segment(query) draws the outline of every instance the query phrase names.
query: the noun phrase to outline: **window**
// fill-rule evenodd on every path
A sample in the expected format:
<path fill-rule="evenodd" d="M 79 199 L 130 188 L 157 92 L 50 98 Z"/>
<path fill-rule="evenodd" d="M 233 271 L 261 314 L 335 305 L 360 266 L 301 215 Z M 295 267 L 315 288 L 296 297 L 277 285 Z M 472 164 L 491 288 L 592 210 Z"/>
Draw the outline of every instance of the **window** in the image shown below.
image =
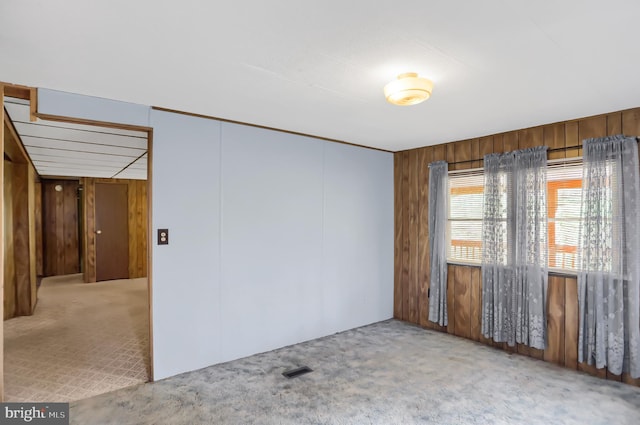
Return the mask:
<path fill-rule="evenodd" d="M 481 260 L 482 223 L 483 215 L 483 191 L 484 179 L 483 174 L 479 172 L 474 174 L 453 174 L 449 176 L 449 206 L 448 210 L 449 216 L 448 236 L 450 243 L 448 260 L 455 262 L 467 262 L 480 264 Z"/>
<path fill-rule="evenodd" d="M 548 168 L 547 181 L 547 188 L 549 259 L 549 269 L 572 271 L 577 269 L 577 256 L 582 188 L 582 163 L 567 163 L 565 164 L 550 164 Z M 449 248 L 448 260 L 452 262 L 480 264 L 482 257 L 482 240 L 483 194 L 484 178 L 481 171 L 466 173 L 452 173 L 449 177 L 449 215 L 448 226 Z"/>
<path fill-rule="evenodd" d="M 549 244 L 549 268 L 564 270 L 577 270 L 577 250 L 579 239 L 579 230 L 582 190 L 582 164 L 569 164 L 567 165 L 551 165 L 548 170 L 547 177 L 547 196 Z"/>

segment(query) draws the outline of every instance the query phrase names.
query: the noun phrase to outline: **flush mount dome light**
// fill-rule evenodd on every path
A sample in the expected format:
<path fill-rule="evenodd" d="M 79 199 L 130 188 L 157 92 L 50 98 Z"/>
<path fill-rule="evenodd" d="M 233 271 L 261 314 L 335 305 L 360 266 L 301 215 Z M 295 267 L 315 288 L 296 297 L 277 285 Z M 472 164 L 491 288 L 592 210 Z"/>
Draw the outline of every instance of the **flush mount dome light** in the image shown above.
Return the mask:
<path fill-rule="evenodd" d="M 428 99 L 431 95 L 433 87 L 433 83 L 429 79 L 418 77 L 418 73 L 404 73 L 397 76 L 397 79 L 387 84 L 384 88 L 385 97 L 387 101 L 393 104 L 402 106 L 413 105 L 420 103 Z"/>

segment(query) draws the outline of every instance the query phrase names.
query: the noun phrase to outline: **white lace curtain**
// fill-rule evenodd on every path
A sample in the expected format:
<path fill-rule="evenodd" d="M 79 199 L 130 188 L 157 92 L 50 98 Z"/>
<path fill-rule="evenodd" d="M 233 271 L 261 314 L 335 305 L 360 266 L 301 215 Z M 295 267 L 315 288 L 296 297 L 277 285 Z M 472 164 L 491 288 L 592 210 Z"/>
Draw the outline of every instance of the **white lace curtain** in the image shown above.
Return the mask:
<path fill-rule="evenodd" d="M 543 350 L 546 345 L 546 298 L 548 281 L 547 258 L 548 253 L 547 232 L 546 174 L 547 160 L 547 146 L 542 146 L 503 154 L 492 154 L 484 156 L 484 173 L 485 177 L 482 242 L 482 332 L 484 336 L 498 342 L 507 342 L 510 346 L 520 343 Z"/>
<path fill-rule="evenodd" d="M 578 288 L 580 322 L 578 354 L 580 362 L 585 361 L 599 368 L 607 367 L 613 374 L 630 373 L 633 379 L 640 377 L 640 266 L 640 246 L 639 242 L 640 222 L 640 192 L 637 144 L 635 137 L 612 136 L 604 138 L 584 140 L 582 205 L 580 233 Z"/>
<path fill-rule="evenodd" d="M 430 264 L 431 271 L 430 275 L 429 320 L 443 326 L 448 325 L 447 310 L 447 245 L 446 232 L 448 216 L 448 163 L 443 160 L 429 164 L 429 230 Z"/>

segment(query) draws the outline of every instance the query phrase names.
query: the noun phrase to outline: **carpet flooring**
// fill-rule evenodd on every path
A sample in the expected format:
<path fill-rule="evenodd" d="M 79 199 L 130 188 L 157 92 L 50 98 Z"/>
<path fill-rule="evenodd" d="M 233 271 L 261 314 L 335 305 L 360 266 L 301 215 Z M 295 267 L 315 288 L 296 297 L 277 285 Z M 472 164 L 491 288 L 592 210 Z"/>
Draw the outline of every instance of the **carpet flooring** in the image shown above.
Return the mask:
<path fill-rule="evenodd" d="M 530 358 L 509 353 L 463 339 L 427 330 L 394 319 L 265 353 L 183 374 L 153 383 L 147 383 L 72 403 L 70 411 L 71 423 L 84 424 L 425 424 L 525 424 L 538 425 L 561 424 L 640 424 L 640 388 L 600 379 Z M 314 371 L 290 380 L 282 376 L 283 371 L 303 365 L 309 366 Z"/>
<path fill-rule="evenodd" d="M 89 284 L 82 283 L 82 274 L 44 278 L 38 292 L 38 302 L 34 314 L 4 321 L 5 401 L 56 402 L 67 402 L 85 398 L 148 381 L 149 352 L 148 295 L 146 278 L 93 283 Z"/>

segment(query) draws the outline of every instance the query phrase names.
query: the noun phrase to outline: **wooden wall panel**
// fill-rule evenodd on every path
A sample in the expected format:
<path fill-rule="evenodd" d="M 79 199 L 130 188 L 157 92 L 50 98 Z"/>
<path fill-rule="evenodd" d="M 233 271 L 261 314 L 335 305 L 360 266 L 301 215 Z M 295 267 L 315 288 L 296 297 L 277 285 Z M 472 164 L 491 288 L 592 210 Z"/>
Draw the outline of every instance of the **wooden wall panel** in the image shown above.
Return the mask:
<path fill-rule="evenodd" d="M 95 183 L 111 183 L 128 184 L 128 206 L 129 258 L 128 270 L 130 278 L 146 277 L 148 272 L 148 214 L 147 181 L 138 180 L 116 179 L 82 178 L 83 194 L 82 200 L 83 208 L 83 235 L 82 239 L 84 256 L 83 257 L 83 276 L 85 282 L 96 282 L 96 276 L 95 199 Z"/>
<path fill-rule="evenodd" d="M 477 267 L 470 267 L 471 271 L 470 303 L 470 339 L 483 342 L 486 340 L 482 335 L 481 329 L 482 319 L 482 301 L 481 270 Z"/>
<path fill-rule="evenodd" d="M 455 306 L 455 272 L 456 266 L 449 264 L 447 274 L 447 310 L 448 324 L 446 327 L 446 332 L 453 334 L 455 334 L 455 323 L 456 319 Z"/>
<path fill-rule="evenodd" d="M 418 214 L 419 210 L 419 196 L 420 192 L 419 177 L 419 171 L 418 150 L 411 150 L 409 153 L 409 161 L 410 165 L 409 176 L 409 234 L 411 235 L 409 246 L 409 287 L 408 308 L 409 310 L 408 321 L 414 323 L 419 323 L 420 312 L 420 307 L 419 298 L 420 288 L 418 280 L 419 276 L 419 246 L 418 242 L 419 230 Z"/>
<path fill-rule="evenodd" d="M 43 216 L 42 220 L 43 230 L 43 266 L 44 276 L 51 276 L 80 273 L 80 250 L 78 234 L 78 203 L 77 194 L 79 186 L 79 182 L 75 180 L 43 180 L 42 185 L 43 205 Z M 62 187 L 60 191 L 55 190 L 56 185 Z"/>
<path fill-rule="evenodd" d="M 401 277 L 402 293 L 402 319 L 408 322 L 410 315 L 409 308 L 410 290 L 409 279 L 410 257 L 410 245 L 415 239 L 410 233 L 409 229 L 410 221 L 410 195 L 409 178 L 411 166 L 409 152 L 406 151 L 401 154 L 403 163 L 402 170 L 402 186 L 401 184 L 403 202 L 402 209 L 402 228 L 406 230 L 403 241 L 402 254 L 402 273 Z"/>
<path fill-rule="evenodd" d="M 129 216 L 129 253 L 130 257 L 129 272 L 130 278 L 147 277 L 147 223 L 148 219 L 147 206 L 147 182 L 140 180 L 130 180 L 128 188 Z"/>
<path fill-rule="evenodd" d="M 418 263 L 419 295 L 418 299 L 419 305 L 419 317 L 418 322 L 420 326 L 426 327 L 430 327 L 430 323 L 428 319 L 429 304 L 428 299 L 430 273 L 430 259 L 429 255 L 430 251 L 429 242 L 428 190 L 429 186 L 429 170 L 428 166 L 432 161 L 432 149 L 429 147 L 419 149 L 418 186 L 419 193 L 418 226 L 419 227 L 418 240 L 419 245 L 418 252 Z"/>
<path fill-rule="evenodd" d="M 37 200 L 36 180 L 38 179 L 38 175 L 33 165 L 28 164 L 28 200 L 27 209 L 29 236 L 29 255 L 30 293 L 30 303 L 29 310 L 31 315 L 33 313 L 37 302 L 38 251 L 37 246 L 37 216 L 40 206 Z"/>
<path fill-rule="evenodd" d="M 544 352 L 544 360 L 561 365 L 565 365 L 565 277 L 550 276 L 548 281 L 547 316 L 547 327 L 548 331 L 547 346 Z"/>
<path fill-rule="evenodd" d="M 582 139 L 622 133 L 633 136 L 640 136 L 640 108 L 593 117 L 541 126 L 494 135 L 433 146 L 412 151 L 397 152 L 394 156 L 395 201 L 395 232 L 394 317 L 424 326 L 478 341 L 509 351 L 531 356 L 569 368 L 582 370 L 602 378 L 617 380 L 640 386 L 640 380 L 632 380 L 628 375 L 616 376 L 577 362 L 578 316 L 577 283 L 575 277 L 550 276 L 548 298 L 548 345 L 545 351 L 532 349 L 521 345 L 514 348 L 485 339 L 481 334 L 481 273 L 478 267 L 449 265 L 447 299 L 449 326 L 444 328 L 425 321 L 428 303 L 424 292 L 428 287 L 429 266 L 428 255 L 428 211 L 428 170 L 423 170 L 425 163 L 440 160 L 451 162 L 450 169 L 474 168 L 482 165 L 482 157 L 486 154 L 544 145 L 550 148 L 549 159 L 580 156 Z"/>
<path fill-rule="evenodd" d="M 13 206 L 11 193 L 12 193 L 13 182 L 12 163 L 4 159 L 3 180 L 3 185 L 4 197 L 3 202 L 4 208 L 3 223 L 4 233 L 3 231 L 4 243 L 4 271 L 3 275 L 4 295 L 4 320 L 16 316 L 16 290 L 14 258 L 13 216 Z"/>
<path fill-rule="evenodd" d="M 403 181 L 402 177 L 403 157 L 401 154 L 394 154 L 394 220 L 395 224 L 394 237 L 394 318 L 399 319 L 403 319 L 402 310 L 403 291 L 402 278 L 402 265 L 403 245 L 405 238 L 403 230 L 403 196 L 402 185 Z"/>
<path fill-rule="evenodd" d="M 32 314 L 32 283 L 35 287 L 36 282 L 31 272 L 30 228 L 29 187 L 29 164 L 17 163 L 12 164 L 13 186 L 11 191 L 13 212 L 13 227 L 14 259 L 16 294 L 16 307 L 15 316 Z"/>
<path fill-rule="evenodd" d="M 455 316 L 455 329 L 454 334 L 466 338 L 471 338 L 471 294 L 472 278 L 471 267 L 458 266 L 454 268 L 454 309 L 453 313 Z"/>
<path fill-rule="evenodd" d="M 35 227 L 36 249 L 36 272 L 37 276 L 43 276 L 44 272 L 43 259 L 43 237 L 42 220 L 43 216 L 42 211 L 42 186 L 41 182 L 35 182 L 34 189 L 34 207 Z"/>

